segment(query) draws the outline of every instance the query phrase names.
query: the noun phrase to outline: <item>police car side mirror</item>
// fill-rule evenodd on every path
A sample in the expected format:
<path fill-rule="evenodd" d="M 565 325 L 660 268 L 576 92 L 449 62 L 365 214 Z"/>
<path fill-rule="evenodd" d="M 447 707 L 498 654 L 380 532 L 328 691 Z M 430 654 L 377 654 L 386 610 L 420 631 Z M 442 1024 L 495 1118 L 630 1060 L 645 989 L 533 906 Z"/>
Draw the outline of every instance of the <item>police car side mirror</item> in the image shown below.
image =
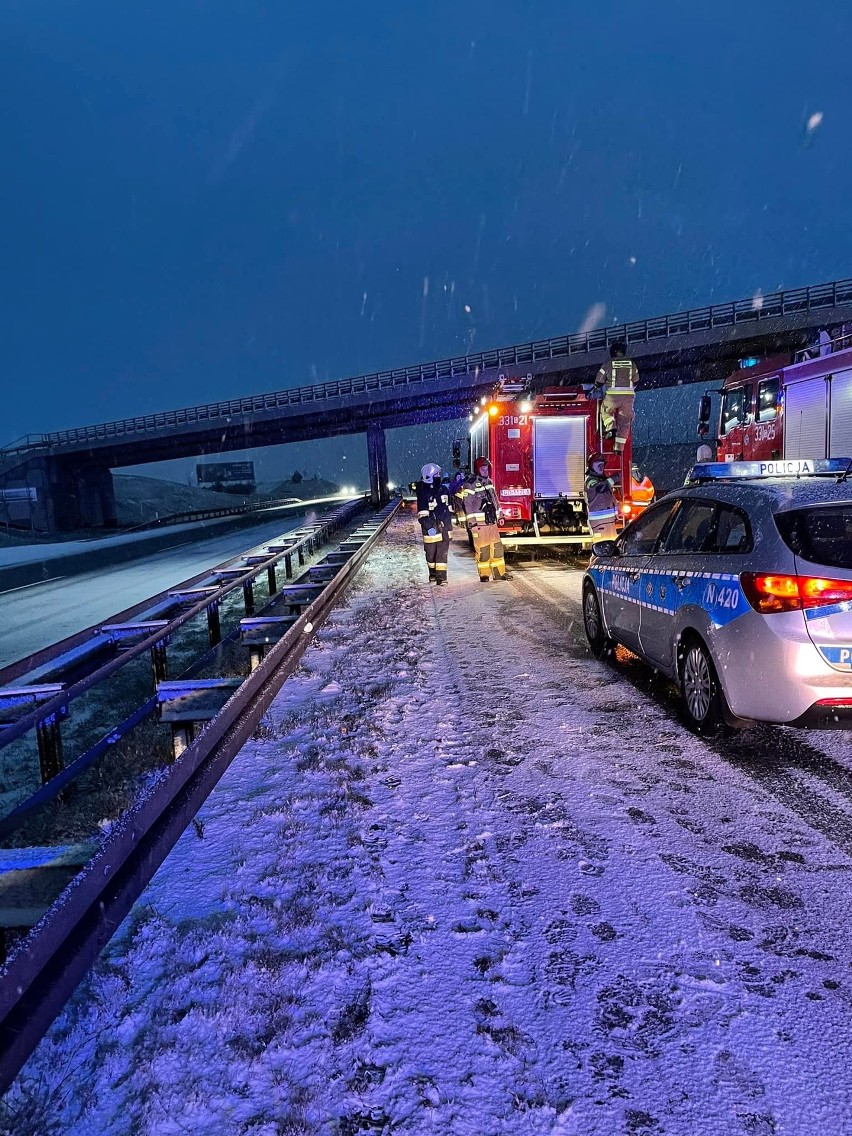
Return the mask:
<path fill-rule="evenodd" d="M 612 558 L 618 555 L 618 546 L 614 540 L 603 540 L 595 543 L 592 547 L 592 554 L 593 558 L 602 559 L 607 559 Z"/>

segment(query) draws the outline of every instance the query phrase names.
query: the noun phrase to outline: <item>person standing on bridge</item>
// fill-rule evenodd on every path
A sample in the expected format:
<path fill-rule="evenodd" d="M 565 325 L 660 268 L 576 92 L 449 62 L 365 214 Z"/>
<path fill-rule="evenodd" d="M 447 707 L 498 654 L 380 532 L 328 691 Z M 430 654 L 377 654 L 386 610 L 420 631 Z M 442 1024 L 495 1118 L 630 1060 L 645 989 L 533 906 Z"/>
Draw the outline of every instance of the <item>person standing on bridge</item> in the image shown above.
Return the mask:
<path fill-rule="evenodd" d="M 422 468 L 421 479 L 416 486 L 418 518 L 421 526 L 425 557 L 429 573 L 429 580 L 440 586 L 447 583 L 448 555 L 452 520 L 448 502 L 448 495 L 441 482 L 441 467 L 435 463 L 428 463 Z"/>
<path fill-rule="evenodd" d="M 464 483 L 462 494 L 467 526 L 472 538 L 481 583 L 488 583 L 494 574 L 495 580 L 505 580 L 507 576 L 503 546 L 498 525 L 500 510 L 495 488 L 491 479 L 491 468 L 487 458 L 479 457 L 474 463 L 474 472 Z"/>
<path fill-rule="evenodd" d="M 600 368 L 595 379 L 595 388 L 602 393 L 601 414 L 603 435 L 609 439 L 614 439 L 614 449 L 618 454 L 622 451 L 629 436 L 634 416 L 634 395 L 638 380 L 638 371 L 633 361 L 626 357 L 626 344 L 619 342 L 610 345 L 610 360 Z"/>

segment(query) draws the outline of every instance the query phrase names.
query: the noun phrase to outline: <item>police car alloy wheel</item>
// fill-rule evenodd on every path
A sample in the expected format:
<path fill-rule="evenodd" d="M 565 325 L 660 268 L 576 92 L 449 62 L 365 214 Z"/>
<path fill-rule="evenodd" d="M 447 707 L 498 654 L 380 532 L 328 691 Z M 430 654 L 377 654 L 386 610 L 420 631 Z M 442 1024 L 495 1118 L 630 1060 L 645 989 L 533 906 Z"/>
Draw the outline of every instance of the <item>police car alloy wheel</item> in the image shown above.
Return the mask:
<path fill-rule="evenodd" d="M 610 654 L 614 647 L 614 642 L 605 633 L 602 616 L 598 599 L 595 589 L 591 586 L 587 586 L 583 598 L 583 609 L 584 627 L 587 638 L 593 653 L 597 658 L 602 658 Z"/>
<path fill-rule="evenodd" d="M 692 639 L 684 649 L 680 669 L 681 689 L 685 716 L 690 727 L 698 733 L 711 734 L 719 732 L 725 725 L 721 689 L 709 653 L 700 641 Z"/>

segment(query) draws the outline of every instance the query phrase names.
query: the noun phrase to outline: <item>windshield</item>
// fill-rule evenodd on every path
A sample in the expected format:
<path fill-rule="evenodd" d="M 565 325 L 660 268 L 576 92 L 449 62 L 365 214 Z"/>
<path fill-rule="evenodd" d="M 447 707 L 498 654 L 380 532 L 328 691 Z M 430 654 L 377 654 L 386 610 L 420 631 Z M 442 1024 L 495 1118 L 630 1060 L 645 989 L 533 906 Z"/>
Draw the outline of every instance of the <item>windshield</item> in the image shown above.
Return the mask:
<path fill-rule="evenodd" d="M 807 508 L 776 514 L 775 520 L 782 537 L 789 548 L 798 556 L 813 563 L 825 566 L 852 570 L 852 502 L 839 505 Z"/>
<path fill-rule="evenodd" d="M 722 433 L 726 434 L 732 429 L 740 424 L 744 417 L 747 403 L 746 397 L 748 388 L 742 387 L 726 392 L 723 399 L 722 416 Z"/>

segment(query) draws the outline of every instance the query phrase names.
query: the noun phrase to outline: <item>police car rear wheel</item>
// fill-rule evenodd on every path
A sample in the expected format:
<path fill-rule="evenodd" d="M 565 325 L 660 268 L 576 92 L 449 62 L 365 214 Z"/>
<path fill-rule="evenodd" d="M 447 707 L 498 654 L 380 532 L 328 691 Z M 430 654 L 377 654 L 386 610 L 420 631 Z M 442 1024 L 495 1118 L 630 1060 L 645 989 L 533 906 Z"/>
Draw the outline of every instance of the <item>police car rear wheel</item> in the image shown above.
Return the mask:
<path fill-rule="evenodd" d="M 694 731 L 704 734 L 714 734 L 724 728 L 725 721 L 722 700 L 723 696 L 713 663 L 704 645 L 695 638 L 684 649 L 680 669 L 681 687 L 684 711 L 687 723 Z"/>
<path fill-rule="evenodd" d="M 614 642 L 605 633 L 601 611 L 596 591 L 593 587 L 588 586 L 584 594 L 583 605 L 584 628 L 590 646 L 594 655 L 598 658 L 602 658 L 612 653 Z"/>

